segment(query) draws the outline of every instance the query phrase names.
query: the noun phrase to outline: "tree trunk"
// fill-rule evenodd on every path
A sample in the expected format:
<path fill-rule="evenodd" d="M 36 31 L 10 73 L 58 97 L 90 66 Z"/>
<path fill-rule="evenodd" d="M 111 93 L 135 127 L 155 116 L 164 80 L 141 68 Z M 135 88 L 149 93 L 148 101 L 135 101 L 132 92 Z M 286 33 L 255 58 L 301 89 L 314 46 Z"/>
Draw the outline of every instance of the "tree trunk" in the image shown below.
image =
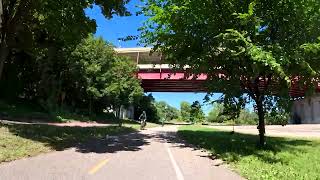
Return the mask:
<path fill-rule="evenodd" d="M 89 102 L 89 114 L 91 120 L 92 110 L 92 98 L 90 95 Z"/>
<path fill-rule="evenodd" d="M 8 49 L 4 44 L 2 41 L 1 45 L 0 54 L 0 81 L 1 79 L 4 67 L 4 63 L 6 60 L 9 54 L 9 50 Z"/>
<path fill-rule="evenodd" d="M 265 137 L 265 123 L 264 116 L 265 112 L 264 114 L 263 103 L 263 98 L 260 98 L 256 101 L 258 114 L 259 122 L 258 126 L 259 134 L 259 144 L 260 146 L 264 146 L 266 144 Z"/>
<path fill-rule="evenodd" d="M 118 119 L 119 123 L 119 127 L 122 127 L 122 119 L 120 118 L 120 114 L 121 106 L 116 108 L 116 113 L 117 117 L 116 118 Z"/>
<path fill-rule="evenodd" d="M 0 48 L 1 46 L 0 53 L 0 81 L 1 79 L 4 66 L 4 63 L 7 57 L 8 57 L 9 51 L 5 44 L 4 39 L 5 39 L 4 36 L 5 36 L 3 32 L 3 27 L 2 22 L 3 24 L 3 4 L 2 0 L 0 0 L 0 30 L 1 34 L 0 39 L 1 37 L 0 42 Z"/>

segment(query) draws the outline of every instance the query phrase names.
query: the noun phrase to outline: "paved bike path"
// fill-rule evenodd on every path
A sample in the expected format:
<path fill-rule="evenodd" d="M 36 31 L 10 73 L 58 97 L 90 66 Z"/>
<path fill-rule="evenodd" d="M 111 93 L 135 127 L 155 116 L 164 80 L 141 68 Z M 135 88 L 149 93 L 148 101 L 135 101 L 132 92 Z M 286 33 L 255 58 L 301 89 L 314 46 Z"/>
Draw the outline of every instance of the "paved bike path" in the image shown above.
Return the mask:
<path fill-rule="evenodd" d="M 9 179 L 38 180 L 42 179 L 51 180 L 96 179 L 129 180 L 195 180 L 199 179 L 204 180 L 222 179 L 226 180 L 231 179 L 242 179 L 239 175 L 230 170 L 223 165 L 216 167 L 217 163 L 207 157 L 206 153 L 188 146 L 176 138 L 176 126 L 168 126 L 149 129 L 137 133 L 133 133 L 118 137 L 109 136 L 102 140 L 92 141 L 85 145 L 80 145 L 78 147 L 58 152 L 59 151 L 7 163 L 0 164 L 0 179 Z"/>

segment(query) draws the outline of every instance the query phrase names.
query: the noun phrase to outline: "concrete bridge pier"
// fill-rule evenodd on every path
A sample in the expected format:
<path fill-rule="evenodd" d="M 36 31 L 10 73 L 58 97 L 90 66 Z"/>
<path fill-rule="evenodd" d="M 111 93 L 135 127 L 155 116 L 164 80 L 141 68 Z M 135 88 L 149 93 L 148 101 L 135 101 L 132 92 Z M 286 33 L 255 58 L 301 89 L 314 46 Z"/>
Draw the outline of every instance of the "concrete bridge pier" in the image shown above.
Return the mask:
<path fill-rule="evenodd" d="M 306 98 L 298 100 L 296 100 L 293 104 L 291 118 L 289 121 L 290 124 L 320 124 L 320 94 L 318 94 L 311 97 Z"/>

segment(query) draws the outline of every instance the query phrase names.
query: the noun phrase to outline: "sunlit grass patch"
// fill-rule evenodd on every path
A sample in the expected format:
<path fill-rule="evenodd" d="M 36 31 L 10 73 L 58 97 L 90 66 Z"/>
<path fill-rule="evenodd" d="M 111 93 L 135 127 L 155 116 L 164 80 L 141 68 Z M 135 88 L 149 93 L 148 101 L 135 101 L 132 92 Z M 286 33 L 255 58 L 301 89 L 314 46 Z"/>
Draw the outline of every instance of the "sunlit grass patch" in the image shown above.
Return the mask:
<path fill-rule="evenodd" d="M 178 134 L 188 142 L 200 147 L 208 150 L 231 165 L 235 170 L 248 179 L 303 179 L 320 179 L 320 140 L 312 139 L 300 139 L 276 137 L 267 137 L 267 146 L 262 149 L 257 147 L 258 136 L 254 135 L 242 134 L 237 133 L 233 134 L 232 133 L 199 126 L 186 126 L 180 128 Z"/>
<path fill-rule="evenodd" d="M 63 150 L 68 148 L 77 146 L 77 144 L 86 142 L 90 139 L 99 139 L 103 138 L 107 135 L 115 135 L 127 133 L 136 131 L 135 129 L 127 127 L 110 126 L 104 127 L 62 127 L 46 125 L 34 125 L 12 124 L 0 124 L 0 162 L 16 160 L 25 157 L 33 156 L 44 152 L 48 152 L 54 150 Z"/>

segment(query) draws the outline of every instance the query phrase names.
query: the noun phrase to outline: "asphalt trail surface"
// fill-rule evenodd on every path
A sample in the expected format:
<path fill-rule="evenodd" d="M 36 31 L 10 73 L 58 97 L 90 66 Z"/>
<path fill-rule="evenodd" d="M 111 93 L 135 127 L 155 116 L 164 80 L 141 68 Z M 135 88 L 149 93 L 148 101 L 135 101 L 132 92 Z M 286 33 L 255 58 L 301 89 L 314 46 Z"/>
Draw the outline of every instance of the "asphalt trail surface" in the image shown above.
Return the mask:
<path fill-rule="evenodd" d="M 140 132 L 119 136 L 107 136 L 103 139 L 91 141 L 78 147 L 62 151 L 58 151 L 40 155 L 38 156 L 0 164 L 0 180 L 74 180 L 100 179 L 121 180 L 208 180 L 221 179 L 225 180 L 232 179 L 242 179 L 239 175 L 227 168 L 220 160 L 211 160 L 207 153 L 193 147 L 185 143 L 176 136 L 177 126 L 164 126 L 145 130 Z"/>

